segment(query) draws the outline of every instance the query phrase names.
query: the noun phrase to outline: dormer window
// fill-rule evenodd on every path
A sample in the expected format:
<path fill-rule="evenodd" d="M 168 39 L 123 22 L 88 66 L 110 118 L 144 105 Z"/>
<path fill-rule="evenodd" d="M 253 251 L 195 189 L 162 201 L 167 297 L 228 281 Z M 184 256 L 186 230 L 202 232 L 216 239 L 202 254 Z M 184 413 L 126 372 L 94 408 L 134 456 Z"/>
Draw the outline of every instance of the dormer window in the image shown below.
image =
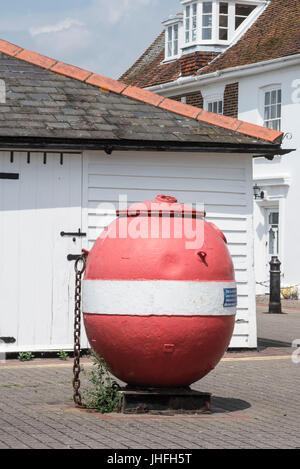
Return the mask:
<path fill-rule="evenodd" d="M 195 42 L 197 38 L 197 3 L 193 3 L 193 4 L 187 6 L 185 10 L 185 41 L 186 43 Z"/>
<path fill-rule="evenodd" d="M 167 56 L 170 57 L 177 56 L 179 51 L 179 28 L 178 24 L 174 24 L 176 25 L 169 26 L 167 30 Z"/>

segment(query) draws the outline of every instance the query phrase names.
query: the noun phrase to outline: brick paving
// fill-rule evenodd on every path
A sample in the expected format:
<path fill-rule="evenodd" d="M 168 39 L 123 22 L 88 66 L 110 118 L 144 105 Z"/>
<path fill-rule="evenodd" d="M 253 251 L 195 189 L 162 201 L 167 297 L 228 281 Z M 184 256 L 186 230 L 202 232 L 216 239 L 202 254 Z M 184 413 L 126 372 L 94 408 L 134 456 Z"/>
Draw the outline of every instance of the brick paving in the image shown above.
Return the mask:
<path fill-rule="evenodd" d="M 300 312 L 285 317 L 282 335 L 278 338 L 278 321 L 282 321 L 280 317 L 258 315 L 258 330 L 264 332 L 264 344 L 259 347 L 260 352 L 228 353 L 217 369 L 192 387 L 199 390 L 213 393 L 213 411 L 211 415 L 160 416 L 152 415 L 126 416 L 119 414 L 104 415 L 75 409 L 72 400 L 72 361 L 64 362 L 56 360 L 37 360 L 24 364 L 12 359 L 0 366 L 0 449 L 17 448 L 140 449 L 256 448 L 300 448 L 300 364 L 294 364 L 291 359 L 292 348 L 280 345 L 290 340 L 300 323 Z M 292 330 L 285 331 L 286 323 L 291 324 Z M 87 370 L 89 361 L 84 359 Z M 84 377 L 82 387 L 86 387 Z M 268 347 L 268 339 L 272 346 Z"/>

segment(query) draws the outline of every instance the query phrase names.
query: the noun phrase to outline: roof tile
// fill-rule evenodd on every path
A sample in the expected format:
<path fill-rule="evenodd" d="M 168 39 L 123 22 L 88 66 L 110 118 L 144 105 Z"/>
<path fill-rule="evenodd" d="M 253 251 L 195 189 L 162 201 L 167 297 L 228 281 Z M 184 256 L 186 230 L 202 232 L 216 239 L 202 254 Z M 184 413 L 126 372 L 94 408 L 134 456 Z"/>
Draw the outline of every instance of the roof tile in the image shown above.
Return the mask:
<path fill-rule="evenodd" d="M 164 31 L 143 54 L 122 76 L 121 80 L 131 85 L 143 87 L 148 87 L 175 81 L 181 76 L 191 76 L 202 75 L 229 68 L 275 59 L 300 53 L 300 0 L 270 0 L 263 12 L 238 41 L 222 53 L 199 51 L 189 54 L 182 55 L 179 59 L 169 62 L 163 63 L 165 52 Z"/>
<path fill-rule="evenodd" d="M 272 0 L 267 6 L 265 10 L 240 39 L 237 43 L 230 47 L 221 54 L 210 64 L 200 70 L 198 74 L 205 74 L 220 70 L 274 59 L 300 53 L 300 0 Z"/>
<path fill-rule="evenodd" d="M 68 65 L 29 51 L 19 48 L 1 40 L 0 45 L 0 60 L 5 61 L 6 78 L 7 85 L 14 86 L 14 91 L 7 100 L 12 112 L 29 113 L 37 114 L 41 108 L 46 124 L 48 114 L 52 116 L 60 116 L 66 114 L 74 116 L 78 115 L 78 109 L 83 117 L 77 135 L 85 135 L 93 131 L 90 121 L 85 121 L 84 117 L 92 115 L 93 110 L 97 112 L 101 110 L 100 115 L 108 122 L 113 124 L 113 115 L 111 111 L 122 110 L 122 105 L 128 117 L 121 116 L 117 117 L 118 133 L 114 136 L 119 139 L 121 135 L 130 135 L 137 139 L 139 135 L 147 135 L 150 140 L 159 135 L 165 140 L 201 142 L 201 138 L 215 140 L 220 142 L 257 143 L 267 142 L 280 143 L 283 137 L 283 133 L 246 123 L 223 116 L 207 112 L 195 107 L 163 97 L 147 91 L 112 80 L 74 66 Z M 46 129 L 44 135 L 54 135 L 53 118 Z M 57 90 L 57 98 L 55 92 L 51 96 L 43 89 L 42 85 Z M 172 124 L 173 131 L 170 135 L 166 130 L 168 126 L 162 123 L 167 120 Z M 28 131 L 21 128 L 21 118 L 18 130 L 18 135 L 28 135 Z M 144 118 L 153 119 L 153 124 L 142 125 Z M 113 93 L 99 93 L 99 88 L 108 89 Z M 24 87 L 32 87 L 32 92 L 24 90 Z M 69 122 L 60 122 L 65 124 L 66 129 L 70 127 Z M 22 66 L 15 67 L 20 58 Z M 17 85 L 21 86 L 21 93 L 16 89 Z M 40 67 L 39 73 L 36 73 L 36 66 Z M 67 77 L 65 80 L 57 74 Z M 39 114 L 38 122 L 42 122 Z M 7 58 L 13 54 L 17 56 Z M 62 128 L 60 124 L 56 130 Z M 30 135 L 34 135 L 34 128 Z"/>
<path fill-rule="evenodd" d="M 165 54 L 165 35 L 163 31 L 142 56 L 137 60 L 133 66 L 120 77 L 121 80 L 129 85 L 134 85 L 142 88 L 172 81 L 182 76 L 188 76 L 195 73 L 201 68 L 213 60 L 219 53 L 208 51 L 197 51 L 193 53 L 183 55 L 180 59 L 164 62 Z"/>

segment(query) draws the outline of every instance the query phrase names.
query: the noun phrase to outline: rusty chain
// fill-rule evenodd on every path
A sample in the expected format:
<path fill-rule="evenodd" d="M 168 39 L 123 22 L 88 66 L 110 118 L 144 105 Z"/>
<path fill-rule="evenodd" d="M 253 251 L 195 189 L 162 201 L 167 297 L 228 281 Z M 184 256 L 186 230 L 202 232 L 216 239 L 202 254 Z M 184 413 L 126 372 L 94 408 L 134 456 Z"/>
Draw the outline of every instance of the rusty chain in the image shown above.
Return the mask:
<path fill-rule="evenodd" d="M 80 378 L 79 378 L 81 369 L 80 366 L 80 358 L 81 346 L 80 342 L 81 334 L 81 301 L 82 281 L 82 277 L 85 271 L 86 266 L 87 254 L 86 252 L 83 252 L 81 256 L 76 260 L 75 265 L 75 299 L 74 322 L 74 349 L 73 384 L 74 393 L 73 398 L 76 405 L 80 407 L 82 406 L 82 399 L 80 391 L 79 393 L 80 385 Z"/>

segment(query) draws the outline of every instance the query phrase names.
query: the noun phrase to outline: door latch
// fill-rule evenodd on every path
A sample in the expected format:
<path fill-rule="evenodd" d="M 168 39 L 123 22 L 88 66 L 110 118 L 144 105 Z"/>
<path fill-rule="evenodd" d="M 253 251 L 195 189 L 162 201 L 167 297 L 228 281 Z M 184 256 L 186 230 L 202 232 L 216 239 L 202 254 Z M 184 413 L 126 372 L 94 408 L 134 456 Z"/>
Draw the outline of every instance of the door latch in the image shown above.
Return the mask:
<path fill-rule="evenodd" d="M 75 261 L 82 255 L 80 254 L 69 254 L 67 257 L 67 259 L 69 262 L 74 261 Z"/>
<path fill-rule="evenodd" d="M 63 231 L 60 233 L 61 237 L 69 236 L 74 237 L 85 237 L 88 235 L 85 233 L 81 232 L 80 228 L 78 231 L 79 232 L 65 232 Z"/>

